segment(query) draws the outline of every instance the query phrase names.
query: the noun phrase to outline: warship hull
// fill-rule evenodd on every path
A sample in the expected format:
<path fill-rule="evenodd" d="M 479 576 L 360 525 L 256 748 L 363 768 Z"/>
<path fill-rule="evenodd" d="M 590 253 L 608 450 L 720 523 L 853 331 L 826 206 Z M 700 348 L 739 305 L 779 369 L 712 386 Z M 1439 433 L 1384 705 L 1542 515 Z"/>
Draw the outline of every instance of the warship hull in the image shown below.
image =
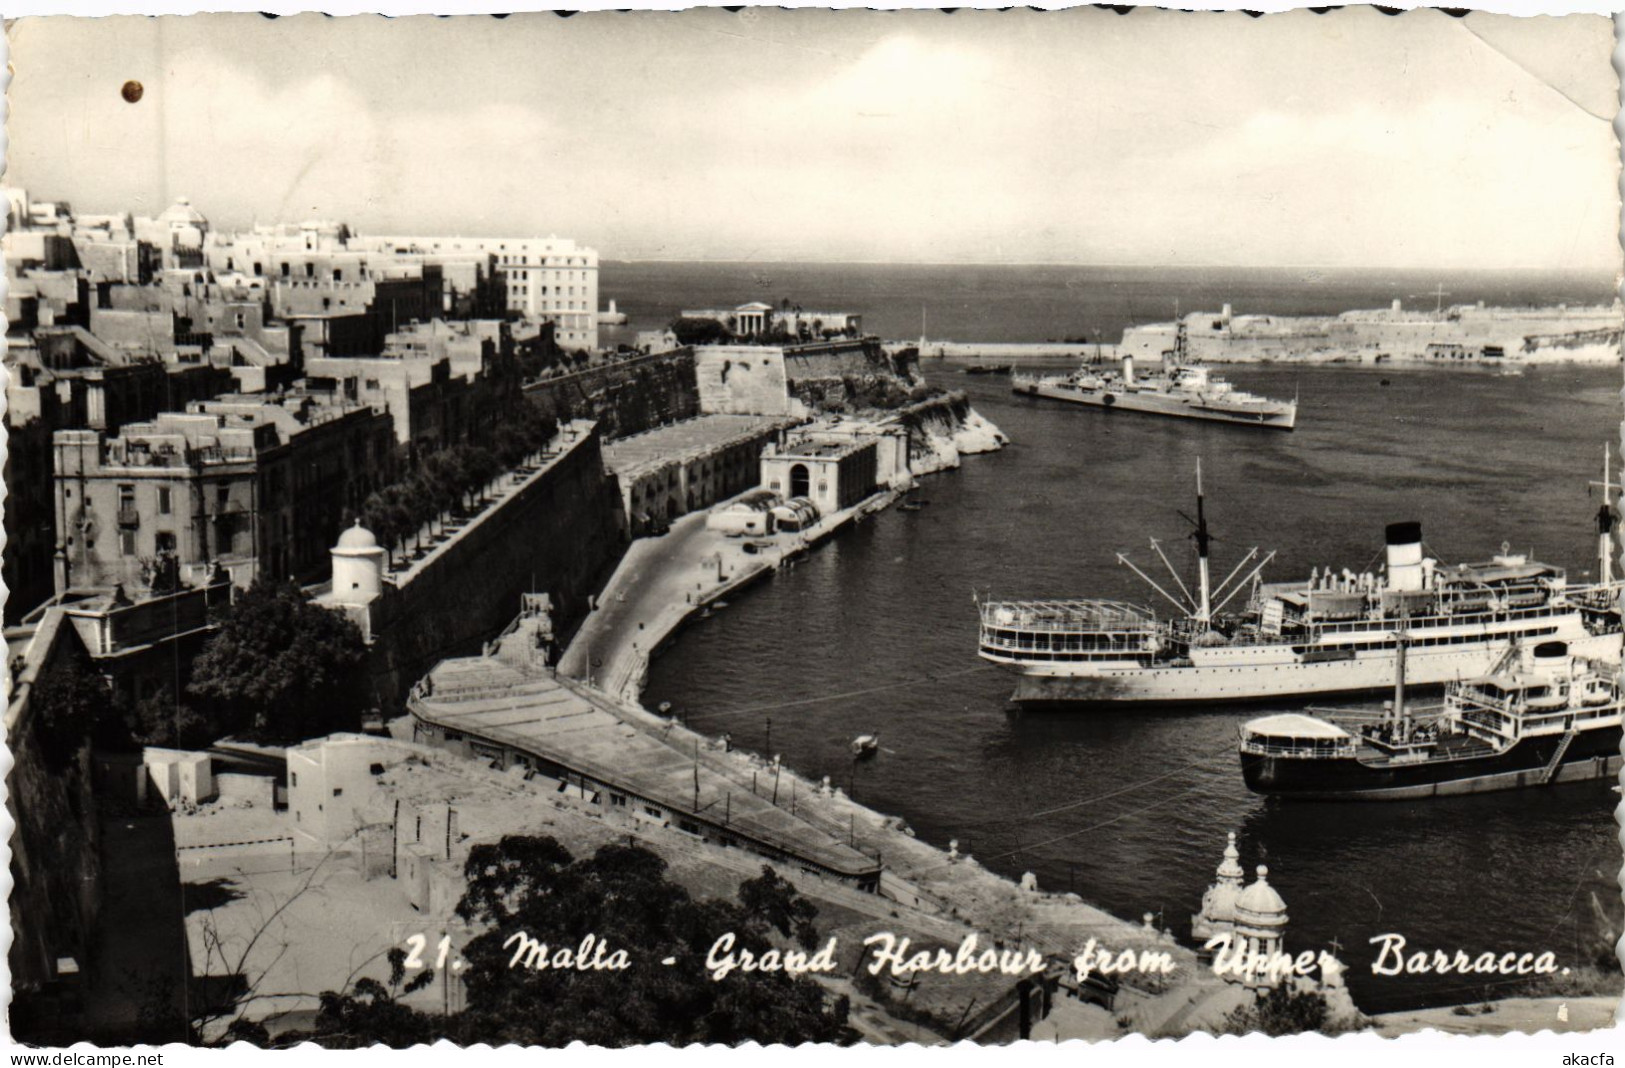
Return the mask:
<path fill-rule="evenodd" d="M 1061 381 L 1021 381 L 1014 386 L 1014 393 L 1056 400 L 1102 409 L 1285 430 L 1295 429 L 1296 406 L 1287 404 L 1256 406 L 1228 404 L 1221 399 L 1205 400 L 1201 397 L 1132 389 L 1092 389 Z"/>

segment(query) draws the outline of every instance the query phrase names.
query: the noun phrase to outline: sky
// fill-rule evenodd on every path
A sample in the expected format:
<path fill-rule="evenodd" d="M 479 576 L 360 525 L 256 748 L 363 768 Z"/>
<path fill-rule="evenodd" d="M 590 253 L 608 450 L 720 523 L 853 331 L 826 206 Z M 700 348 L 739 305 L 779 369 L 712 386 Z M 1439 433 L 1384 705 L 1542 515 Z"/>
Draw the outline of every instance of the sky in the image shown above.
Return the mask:
<path fill-rule="evenodd" d="M 156 18 L 28 18 L 13 23 L 7 183 L 87 212 L 154 214 L 183 194 L 220 229 L 311 218 L 343 220 L 362 232 L 576 237 L 610 259 L 684 259 L 1562 269 L 1617 273 L 1621 257 L 1611 23 L 1600 17 L 1449 16 L 1426 9 L 1391 18 L 1369 9 L 1263 16 L 1151 11 L 795 11 L 747 10 L 411 18 L 227 15 Z M 146 90 L 133 105 L 118 90 L 132 78 Z"/>

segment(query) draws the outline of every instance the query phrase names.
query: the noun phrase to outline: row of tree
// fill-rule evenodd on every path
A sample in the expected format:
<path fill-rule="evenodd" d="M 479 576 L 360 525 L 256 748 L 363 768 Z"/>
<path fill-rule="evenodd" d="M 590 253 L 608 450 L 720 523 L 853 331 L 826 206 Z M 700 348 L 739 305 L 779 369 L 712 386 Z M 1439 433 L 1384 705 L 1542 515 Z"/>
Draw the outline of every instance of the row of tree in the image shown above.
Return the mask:
<path fill-rule="evenodd" d="M 558 432 L 558 421 L 539 412 L 535 406 L 522 400 L 491 436 L 489 445 L 455 445 L 425 456 L 408 476 L 370 495 L 363 504 L 358 518 L 391 553 L 405 549 L 408 540 L 419 543 L 425 528 L 451 514 L 473 510 L 497 478 L 546 446 Z"/>

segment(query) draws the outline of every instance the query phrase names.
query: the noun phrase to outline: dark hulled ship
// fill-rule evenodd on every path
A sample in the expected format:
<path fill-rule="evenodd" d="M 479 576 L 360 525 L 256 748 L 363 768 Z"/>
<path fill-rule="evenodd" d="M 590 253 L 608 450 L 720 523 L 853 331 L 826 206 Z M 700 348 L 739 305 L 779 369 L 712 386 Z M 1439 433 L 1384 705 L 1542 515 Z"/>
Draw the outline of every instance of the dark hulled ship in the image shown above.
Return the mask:
<path fill-rule="evenodd" d="M 1318 800 L 1401 800 L 1503 790 L 1617 776 L 1622 765 L 1621 691 L 1618 665 L 1574 657 L 1564 641 L 1545 641 L 1528 649 L 1511 649 L 1490 674 L 1449 686 L 1442 707 L 1414 712 L 1404 707 L 1402 690 L 1380 716 L 1366 719 L 1299 713 L 1269 716 L 1247 722 L 1241 727 L 1240 760 L 1247 787 L 1258 794 Z"/>

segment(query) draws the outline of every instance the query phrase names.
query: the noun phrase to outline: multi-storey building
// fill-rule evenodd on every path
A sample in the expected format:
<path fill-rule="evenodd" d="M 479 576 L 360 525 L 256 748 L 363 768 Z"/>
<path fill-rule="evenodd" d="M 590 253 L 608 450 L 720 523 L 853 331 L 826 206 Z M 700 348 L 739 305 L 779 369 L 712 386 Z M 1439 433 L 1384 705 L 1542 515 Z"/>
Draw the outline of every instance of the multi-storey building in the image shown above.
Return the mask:
<path fill-rule="evenodd" d="M 56 585 L 58 592 L 123 585 L 130 590 L 150 588 L 167 567 L 193 576 L 223 566 L 241 587 L 261 576 L 305 579 L 323 574 L 346 511 L 357 511 L 367 495 L 388 482 L 394 471 L 395 451 L 391 420 L 371 408 L 296 394 L 274 399 L 239 394 L 189 405 L 186 413 L 163 413 L 151 422 L 126 425 L 115 438 L 96 430 L 58 431 L 53 442 L 55 479 Z"/>
<path fill-rule="evenodd" d="M 598 252 L 567 238 L 494 238 L 390 236 L 350 237 L 349 247 L 391 252 L 400 255 L 439 256 L 476 253 L 494 255 L 496 270 L 503 283 L 507 311 L 529 318 L 555 322 L 557 343 L 568 349 L 597 349 Z"/>

